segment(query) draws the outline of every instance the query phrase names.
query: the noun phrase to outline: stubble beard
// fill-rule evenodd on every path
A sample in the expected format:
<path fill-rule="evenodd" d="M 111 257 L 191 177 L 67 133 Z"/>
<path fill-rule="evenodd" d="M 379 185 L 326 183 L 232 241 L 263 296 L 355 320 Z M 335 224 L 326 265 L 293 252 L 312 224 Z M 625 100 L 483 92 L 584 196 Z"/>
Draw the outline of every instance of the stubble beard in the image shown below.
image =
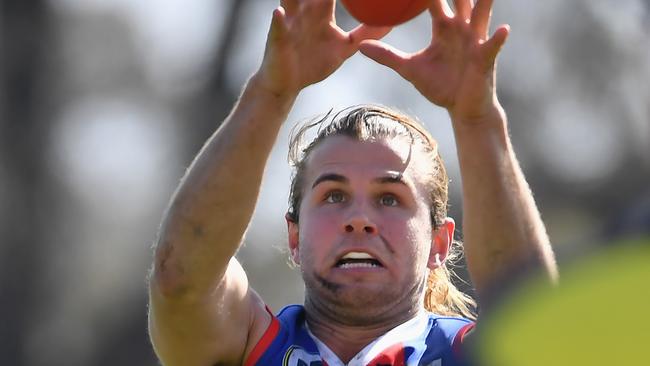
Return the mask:
<path fill-rule="evenodd" d="M 314 311 L 334 322 L 350 326 L 366 326 L 389 323 L 401 318 L 408 319 L 422 307 L 422 299 L 426 284 L 426 275 L 413 281 L 408 285 L 387 283 L 376 287 L 357 286 L 332 282 L 314 273 L 310 275 L 303 272 L 303 278 L 306 286 L 305 305 L 308 311 Z M 408 286 L 408 290 L 403 289 Z"/>

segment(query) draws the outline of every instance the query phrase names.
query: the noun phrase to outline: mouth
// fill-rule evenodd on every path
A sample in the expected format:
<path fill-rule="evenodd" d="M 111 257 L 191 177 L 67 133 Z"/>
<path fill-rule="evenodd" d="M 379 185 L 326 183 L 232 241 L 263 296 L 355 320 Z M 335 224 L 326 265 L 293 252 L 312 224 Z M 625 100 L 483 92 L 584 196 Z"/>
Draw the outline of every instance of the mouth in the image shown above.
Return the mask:
<path fill-rule="evenodd" d="M 346 269 L 373 268 L 382 268 L 383 266 L 381 262 L 368 253 L 364 252 L 348 252 L 336 262 L 335 268 Z"/>

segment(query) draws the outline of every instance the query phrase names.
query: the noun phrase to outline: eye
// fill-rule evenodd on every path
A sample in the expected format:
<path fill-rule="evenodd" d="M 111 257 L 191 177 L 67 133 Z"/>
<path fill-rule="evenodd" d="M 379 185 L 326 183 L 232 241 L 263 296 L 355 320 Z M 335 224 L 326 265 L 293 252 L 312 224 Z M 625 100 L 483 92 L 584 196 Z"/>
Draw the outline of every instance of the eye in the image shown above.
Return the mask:
<path fill-rule="evenodd" d="M 332 191 L 327 194 L 325 198 L 325 202 L 330 203 L 340 203 L 345 201 L 345 195 L 340 191 Z"/>
<path fill-rule="evenodd" d="M 379 202 L 382 206 L 386 206 L 391 207 L 397 206 L 399 203 L 398 199 L 392 194 L 385 194 L 380 197 Z"/>

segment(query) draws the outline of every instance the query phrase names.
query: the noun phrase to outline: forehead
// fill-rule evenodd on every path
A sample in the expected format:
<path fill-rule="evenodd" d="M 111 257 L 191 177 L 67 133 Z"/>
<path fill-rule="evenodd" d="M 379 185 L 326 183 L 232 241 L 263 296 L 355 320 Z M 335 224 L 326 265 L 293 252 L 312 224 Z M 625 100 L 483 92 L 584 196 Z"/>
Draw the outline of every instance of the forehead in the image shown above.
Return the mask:
<path fill-rule="evenodd" d="M 409 139 L 402 137 L 393 138 L 389 139 L 385 138 L 362 141 L 346 136 L 331 136 L 322 141 L 312 152 L 307 161 L 307 179 L 313 179 L 320 174 L 328 171 L 344 173 L 348 171 L 361 171 L 376 175 L 384 174 L 388 172 L 401 174 L 404 179 L 411 181 L 415 184 L 423 182 L 431 163 L 422 152 L 417 143 L 412 146 Z"/>

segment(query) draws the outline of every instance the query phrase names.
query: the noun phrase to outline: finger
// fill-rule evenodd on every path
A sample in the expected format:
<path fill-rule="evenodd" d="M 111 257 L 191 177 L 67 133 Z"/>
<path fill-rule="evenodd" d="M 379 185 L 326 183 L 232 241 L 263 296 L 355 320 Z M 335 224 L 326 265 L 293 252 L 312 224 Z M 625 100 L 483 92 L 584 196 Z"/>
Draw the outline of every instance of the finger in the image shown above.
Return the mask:
<path fill-rule="evenodd" d="M 334 16 L 335 6 L 335 0 L 302 0 L 302 4 L 304 7 L 305 14 L 315 19 L 319 19 L 328 20 Z"/>
<path fill-rule="evenodd" d="M 280 6 L 273 11 L 272 19 L 268 37 L 268 39 L 276 41 L 284 37 L 287 31 L 286 17 L 286 13 L 284 8 Z"/>
<path fill-rule="evenodd" d="M 383 38 L 386 35 L 392 30 L 392 27 L 378 27 L 361 24 L 349 32 L 349 39 L 352 44 L 358 44 L 365 40 L 375 40 Z"/>
<path fill-rule="evenodd" d="M 486 66 L 491 67 L 494 65 L 497 56 L 505 43 L 510 31 L 510 27 L 507 25 L 501 25 L 495 32 L 492 37 L 485 42 L 481 46 L 481 52 L 483 56 L 486 61 Z"/>
<path fill-rule="evenodd" d="M 409 55 L 382 42 L 374 40 L 369 40 L 361 43 L 359 48 L 362 54 L 375 61 L 394 70 L 399 74 L 403 76 L 404 66 L 409 59 Z"/>
<path fill-rule="evenodd" d="M 449 18 L 453 16 L 453 12 L 449 6 L 446 0 L 431 0 L 430 3 L 429 10 L 434 20 L 440 20 Z"/>
<path fill-rule="evenodd" d="M 454 0 L 454 4 L 456 11 L 456 16 L 458 16 L 462 19 L 465 20 L 469 20 L 471 15 L 472 7 L 471 0 Z"/>
<path fill-rule="evenodd" d="M 285 10 L 285 12 L 286 16 L 291 17 L 295 15 L 298 11 L 299 7 L 299 1 L 297 0 L 280 0 L 280 4 Z"/>
<path fill-rule="evenodd" d="M 487 39 L 488 37 L 489 25 L 491 16 L 491 12 L 493 0 L 477 0 L 476 4 L 472 12 L 470 24 L 475 33 L 483 39 Z"/>

